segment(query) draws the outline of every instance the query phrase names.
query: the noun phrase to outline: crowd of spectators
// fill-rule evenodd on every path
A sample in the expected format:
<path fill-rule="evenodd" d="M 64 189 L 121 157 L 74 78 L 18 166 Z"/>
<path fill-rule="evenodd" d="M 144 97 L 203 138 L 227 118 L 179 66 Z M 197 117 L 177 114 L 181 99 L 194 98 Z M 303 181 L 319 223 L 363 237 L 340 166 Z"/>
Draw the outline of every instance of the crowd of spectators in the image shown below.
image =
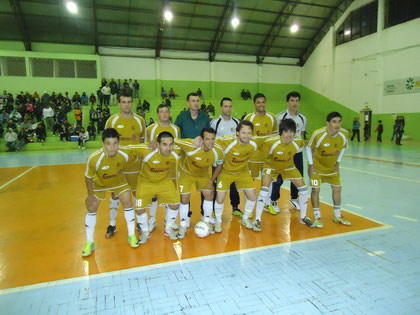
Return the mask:
<path fill-rule="evenodd" d="M 242 89 L 241 94 L 241 98 L 244 100 L 251 99 L 251 94 L 249 90 L 247 88 L 246 92 L 245 89 Z"/>
<path fill-rule="evenodd" d="M 112 77 L 109 81 L 104 77 L 101 82 L 101 86 L 97 89 L 97 100 L 100 105 L 117 105 L 118 101 L 118 95 L 123 94 L 121 93 L 132 95 L 133 99 L 139 99 L 139 93 L 140 85 L 138 81 L 130 79 L 124 79 L 122 82 L 121 79 L 115 80 Z M 94 96 L 92 93 L 90 97 Z"/>

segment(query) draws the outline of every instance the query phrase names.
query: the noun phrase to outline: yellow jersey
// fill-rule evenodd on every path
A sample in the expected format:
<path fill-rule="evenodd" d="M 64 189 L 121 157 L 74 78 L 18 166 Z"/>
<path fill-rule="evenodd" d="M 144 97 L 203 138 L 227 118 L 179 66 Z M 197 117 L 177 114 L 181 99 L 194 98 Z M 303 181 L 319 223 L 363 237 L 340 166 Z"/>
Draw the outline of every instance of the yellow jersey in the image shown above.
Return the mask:
<path fill-rule="evenodd" d="M 220 146 L 223 150 L 224 156 L 224 162 L 222 171 L 228 174 L 238 174 L 244 172 L 248 172 L 248 161 L 251 156 L 257 149 L 257 145 L 252 139 L 248 144 L 244 145 L 239 144 L 239 140 L 238 140 L 236 135 L 227 136 L 216 138 L 216 144 Z"/>
<path fill-rule="evenodd" d="M 142 160 L 142 163 L 138 179 L 138 181 L 145 181 L 156 183 L 160 182 L 166 179 L 170 179 L 169 172 L 170 167 L 174 165 L 177 161 L 181 152 L 182 152 L 181 148 L 174 146 L 173 151 L 168 156 L 161 154 L 158 148 L 153 150 L 148 148 L 147 143 L 144 144 L 136 145 L 130 145 L 128 146 L 134 153 L 137 156 Z"/>
<path fill-rule="evenodd" d="M 143 117 L 133 113 L 131 118 L 122 118 L 119 112 L 109 118 L 106 123 L 105 128 L 113 128 L 117 130 L 120 135 L 120 141 L 121 145 L 137 144 L 142 142 L 144 140 L 145 134 L 146 129 L 145 124 Z"/>
<path fill-rule="evenodd" d="M 172 134 L 172 135 L 175 139 L 180 137 L 181 133 L 179 127 L 171 123 L 170 126 L 161 126 L 159 122 L 155 122 L 146 128 L 146 142 L 156 141 L 157 140 L 157 136 L 162 132 L 166 131 Z"/>
<path fill-rule="evenodd" d="M 324 127 L 316 130 L 313 134 L 307 146 L 312 150 L 314 170 L 321 175 L 329 175 L 334 173 L 335 166 L 338 158 L 342 150 L 348 147 L 348 131 L 342 128 L 339 131 L 336 135 L 332 136 L 329 135 L 328 127 Z"/>
<path fill-rule="evenodd" d="M 267 137 L 265 141 L 261 144 L 261 149 L 266 157 L 264 168 L 276 169 L 279 173 L 284 170 L 289 170 L 295 168 L 294 160 L 293 156 L 303 148 L 304 144 L 303 140 L 299 139 L 294 139 L 288 144 L 284 144 L 282 138 L 278 136 L 272 137 Z"/>
<path fill-rule="evenodd" d="M 265 116 L 258 116 L 256 111 L 245 116 L 244 120 L 250 121 L 253 125 L 253 136 L 267 136 L 274 133 L 278 131 L 277 119 L 276 119 L 275 115 L 269 112 L 266 112 Z M 263 152 L 259 149 L 250 157 L 250 162 L 259 163 L 263 163 L 265 160 Z"/>
<path fill-rule="evenodd" d="M 175 144 L 179 146 L 184 152 L 180 161 L 179 166 L 182 170 L 191 175 L 198 176 L 204 174 L 208 174 L 210 167 L 214 164 L 223 164 L 223 149 L 217 144 L 215 144 L 214 148 L 206 152 L 201 147 L 197 148 L 192 145 L 193 139 L 175 139 Z"/>
<path fill-rule="evenodd" d="M 89 178 L 93 178 L 94 182 L 95 183 L 106 188 L 114 187 L 115 184 L 120 182 L 122 176 L 125 181 L 125 177 L 122 173 L 122 171 L 128 163 L 136 162 L 137 158 L 133 151 L 126 147 L 119 147 L 119 148 L 115 156 L 111 157 L 107 155 L 106 151 L 102 148 L 92 153 L 89 157 L 87 162 L 85 176 Z"/>

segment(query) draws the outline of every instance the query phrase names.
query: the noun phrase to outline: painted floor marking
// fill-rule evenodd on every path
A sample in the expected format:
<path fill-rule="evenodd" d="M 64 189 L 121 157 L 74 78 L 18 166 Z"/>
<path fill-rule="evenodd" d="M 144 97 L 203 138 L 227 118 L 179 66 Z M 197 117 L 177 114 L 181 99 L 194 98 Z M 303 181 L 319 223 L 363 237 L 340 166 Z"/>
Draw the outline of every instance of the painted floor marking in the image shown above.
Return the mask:
<path fill-rule="evenodd" d="M 18 179 L 23 176 L 27 173 L 33 169 L 37 167 L 38 166 L 32 166 L 32 167 L 22 173 L 6 183 L 1 186 L 0 185 L 0 190 L 4 188 L 8 185 L 12 183 Z"/>
<path fill-rule="evenodd" d="M 364 209 L 361 207 L 356 205 L 348 204 L 344 204 L 347 206 L 352 207 L 358 209 Z"/>
<path fill-rule="evenodd" d="M 340 166 L 340 169 L 350 170 L 351 171 L 358 172 L 363 174 L 367 174 L 379 176 L 389 178 L 405 181 L 420 183 L 420 180 L 411 179 L 399 177 L 387 175 L 371 172 L 349 168 Z"/>
<path fill-rule="evenodd" d="M 420 220 L 416 219 L 407 217 L 396 215 L 393 216 L 396 218 L 397 218 L 413 222 L 417 222 Z"/>
<path fill-rule="evenodd" d="M 389 262 L 393 262 L 392 261 L 382 256 L 380 256 L 386 252 L 382 251 L 371 251 L 362 246 L 355 243 L 349 240 L 347 240 L 347 242 L 367 252 L 368 255 L 373 256 L 380 258 Z"/>

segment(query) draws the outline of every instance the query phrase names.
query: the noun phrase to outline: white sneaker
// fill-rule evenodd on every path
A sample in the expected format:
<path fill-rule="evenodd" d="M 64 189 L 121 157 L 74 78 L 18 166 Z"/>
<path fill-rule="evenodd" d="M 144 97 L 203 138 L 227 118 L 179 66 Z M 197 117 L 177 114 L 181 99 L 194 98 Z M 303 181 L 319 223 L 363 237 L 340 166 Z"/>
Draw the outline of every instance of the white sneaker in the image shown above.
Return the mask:
<path fill-rule="evenodd" d="M 209 219 L 209 223 L 214 224 L 215 224 L 215 220 L 216 221 L 214 217 L 212 216 L 210 216 Z M 201 219 L 201 221 L 205 222 L 204 218 L 205 218 L 202 214 Z"/>
<path fill-rule="evenodd" d="M 297 199 L 291 199 L 290 202 L 291 206 L 295 208 L 296 210 L 300 210 L 300 207 Z"/>
<path fill-rule="evenodd" d="M 221 233 L 222 231 L 222 223 L 217 221 L 215 222 L 214 231 L 217 233 Z"/>
<path fill-rule="evenodd" d="M 241 218 L 240 223 L 248 229 L 252 229 L 253 227 L 253 225 L 249 219 L 242 219 Z"/>
<path fill-rule="evenodd" d="M 177 240 L 178 238 L 177 232 L 174 232 L 176 231 L 172 228 L 168 228 L 170 229 L 165 228 L 164 235 L 167 236 L 172 240 Z"/>
<path fill-rule="evenodd" d="M 151 219 L 148 221 L 149 233 L 153 232 L 153 231 L 156 227 L 156 221 L 152 219 Z"/>
<path fill-rule="evenodd" d="M 140 237 L 139 240 L 139 244 L 145 244 L 150 237 L 150 233 L 147 231 L 145 232 L 143 232 Z"/>
<path fill-rule="evenodd" d="M 178 239 L 182 239 L 185 238 L 186 230 L 186 224 L 185 220 L 181 220 L 180 223 L 180 225 L 177 236 L 178 236 Z"/>
<path fill-rule="evenodd" d="M 271 204 L 273 208 L 273 210 L 277 213 L 281 212 L 280 211 L 279 207 L 278 206 L 276 201 L 272 201 Z"/>

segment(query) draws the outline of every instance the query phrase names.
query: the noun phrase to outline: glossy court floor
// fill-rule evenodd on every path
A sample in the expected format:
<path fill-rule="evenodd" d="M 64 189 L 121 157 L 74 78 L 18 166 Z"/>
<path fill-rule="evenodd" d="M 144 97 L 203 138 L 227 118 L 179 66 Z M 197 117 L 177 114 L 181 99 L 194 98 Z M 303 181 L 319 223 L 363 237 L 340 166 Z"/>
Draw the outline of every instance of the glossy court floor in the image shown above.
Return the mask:
<path fill-rule="evenodd" d="M 84 163 L 89 152 L 40 153 L 0 154 L 0 216 L 2 224 L 0 244 L 1 273 L 0 282 L 0 314 L 247 314 L 382 313 L 420 313 L 420 233 L 419 229 L 420 147 L 415 144 L 399 147 L 389 143 L 377 144 L 353 143 L 342 162 L 343 200 L 342 205 L 353 225 L 348 227 L 332 223 L 331 192 L 328 186 L 322 186 L 321 195 L 324 229 L 311 229 L 299 224 L 297 211 L 288 208 L 289 191 L 282 190 L 280 215 L 263 214 L 263 231 L 259 233 L 243 229 L 232 215 L 227 202 L 224 217 L 223 233 L 199 240 L 190 230 L 185 240 L 173 242 L 163 236 L 162 215 L 158 219 L 158 227 L 146 245 L 132 250 L 127 243 L 125 223 L 120 209 L 117 234 L 110 241 L 104 238 L 108 215 L 107 204 L 103 203 L 99 211 L 95 237 L 96 253 L 84 260 L 79 255 L 85 241 L 83 200 L 85 193 L 83 178 Z M 199 212 L 195 211 L 192 222 L 199 221 Z M 198 195 L 191 204 L 198 210 Z"/>

